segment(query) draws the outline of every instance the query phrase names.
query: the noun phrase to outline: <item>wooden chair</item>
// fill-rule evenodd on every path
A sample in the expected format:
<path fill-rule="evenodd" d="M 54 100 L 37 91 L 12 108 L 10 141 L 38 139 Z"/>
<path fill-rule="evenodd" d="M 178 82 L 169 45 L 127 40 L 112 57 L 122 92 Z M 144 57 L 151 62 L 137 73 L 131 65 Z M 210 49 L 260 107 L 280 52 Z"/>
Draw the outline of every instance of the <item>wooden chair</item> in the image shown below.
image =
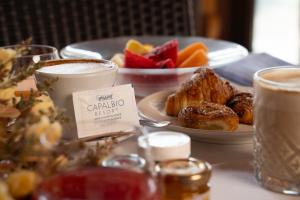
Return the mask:
<path fill-rule="evenodd" d="M 14 44 L 29 37 L 33 37 L 33 43 L 46 44 L 61 48 L 68 44 L 86 40 L 131 35 L 196 35 L 199 25 L 197 21 L 199 0 L 99 0 L 32 0 L 28 1 L 22 0 L 0 0 L 0 46 Z"/>

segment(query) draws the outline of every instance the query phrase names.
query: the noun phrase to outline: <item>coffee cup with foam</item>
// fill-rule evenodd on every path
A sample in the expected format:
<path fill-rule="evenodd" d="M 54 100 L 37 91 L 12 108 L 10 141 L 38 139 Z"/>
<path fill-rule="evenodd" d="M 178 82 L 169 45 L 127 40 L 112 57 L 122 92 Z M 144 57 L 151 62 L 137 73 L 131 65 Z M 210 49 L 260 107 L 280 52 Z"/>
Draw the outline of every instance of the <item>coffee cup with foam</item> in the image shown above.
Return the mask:
<path fill-rule="evenodd" d="M 105 88 L 114 86 L 116 80 L 118 67 L 113 63 L 109 61 L 105 60 L 87 59 L 62 59 L 60 60 L 52 60 L 44 62 L 42 68 L 36 71 L 35 75 L 37 82 L 42 82 L 48 79 L 57 79 L 51 87 L 53 89 L 48 91 L 50 96 L 53 100 L 56 106 L 65 109 L 65 115 L 70 119 L 69 122 L 64 125 L 63 136 L 64 139 L 77 139 L 77 132 L 75 120 L 73 104 L 72 97 L 72 93 L 75 92 L 90 90 Z"/>

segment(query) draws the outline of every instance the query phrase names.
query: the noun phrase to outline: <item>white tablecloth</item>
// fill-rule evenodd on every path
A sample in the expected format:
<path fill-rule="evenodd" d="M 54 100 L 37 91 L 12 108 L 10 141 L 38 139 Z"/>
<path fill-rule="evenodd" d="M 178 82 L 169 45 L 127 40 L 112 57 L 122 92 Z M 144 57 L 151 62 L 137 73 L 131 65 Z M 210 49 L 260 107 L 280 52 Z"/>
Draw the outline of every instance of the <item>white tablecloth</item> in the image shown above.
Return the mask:
<path fill-rule="evenodd" d="M 213 168 L 212 178 L 210 182 L 211 188 L 211 199 L 214 200 L 286 200 L 300 200 L 300 196 L 292 196 L 276 193 L 262 188 L 256 181 L 254 177 L 251 165 L 252 159 L 252 144 L 243 144 L 227 145 L 204 143 L 192 140 L 192 157 L 205 160 L 212 164 Z M 123 142 L 122 144 L 116 148 L 115 153 L 120 154 L 136 153 L 137 149 L 136 138 L 133 138 Z"/>

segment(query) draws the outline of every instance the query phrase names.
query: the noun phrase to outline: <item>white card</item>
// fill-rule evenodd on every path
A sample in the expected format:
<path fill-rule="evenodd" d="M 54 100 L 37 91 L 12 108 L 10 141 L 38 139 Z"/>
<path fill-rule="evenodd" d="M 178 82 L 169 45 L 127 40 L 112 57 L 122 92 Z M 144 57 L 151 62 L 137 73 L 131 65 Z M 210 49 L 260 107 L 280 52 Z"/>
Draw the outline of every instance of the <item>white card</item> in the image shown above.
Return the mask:
<path fill-rule="evenodd" d="M 139 119 L 138 114 L 133 87 L 130 85 L 122 85 L 109 88 L 85 91 L 75 92 L 73 94 L 73 102 L 74 108 L 77 127 L 78 138 L 93 137 L 112 132 L 125 131 L 135 126 L 139 126 Z"/>

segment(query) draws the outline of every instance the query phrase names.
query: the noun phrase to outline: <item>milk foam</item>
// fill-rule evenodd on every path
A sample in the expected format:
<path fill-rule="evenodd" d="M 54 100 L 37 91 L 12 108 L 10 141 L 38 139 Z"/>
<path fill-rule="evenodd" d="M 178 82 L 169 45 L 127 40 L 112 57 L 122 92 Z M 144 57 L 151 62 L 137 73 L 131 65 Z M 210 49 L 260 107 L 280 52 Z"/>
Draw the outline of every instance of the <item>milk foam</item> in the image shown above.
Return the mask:
<path fill-rule="evenodd" d="M 272 81 L 281 83 L 294 84 L 299 84 L 300 86 L 300 68 L 299 70 L 287 69 L 284 69 L 280 70 L 275 70 L 271 72 L 263 74 L 262 77 L 265 79 Z"/>
<path fill-rule="evenodd" d="M 99 63 L 68 63 L 66 64 L 62 64 L 44 67 L 38 70 L 39 72 L 53 74 L 80 74 L 93 73 L 107 70 L 111 68 L 111 66 L 105 64 Z"/>

